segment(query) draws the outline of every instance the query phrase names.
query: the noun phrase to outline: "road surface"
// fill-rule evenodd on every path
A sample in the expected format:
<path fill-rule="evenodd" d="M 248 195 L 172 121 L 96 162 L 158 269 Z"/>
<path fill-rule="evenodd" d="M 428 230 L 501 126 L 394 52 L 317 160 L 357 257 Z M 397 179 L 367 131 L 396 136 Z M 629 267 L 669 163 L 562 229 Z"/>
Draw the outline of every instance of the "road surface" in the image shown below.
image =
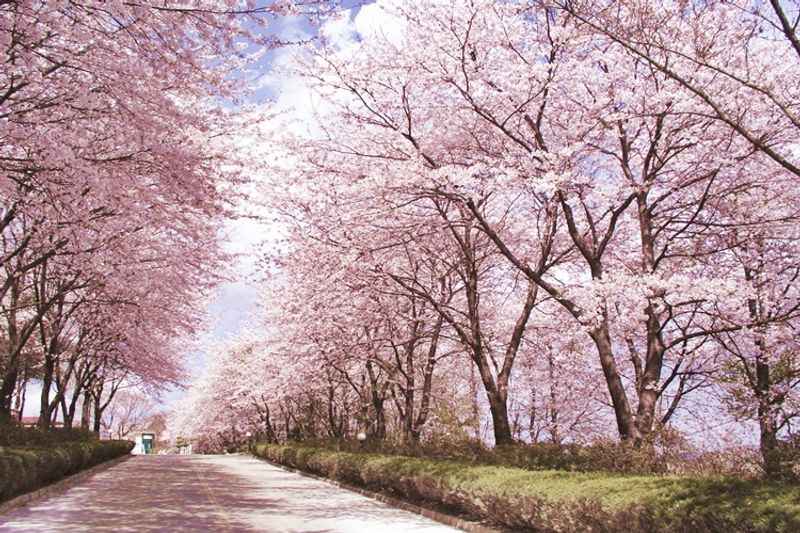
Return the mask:
<path fill-rule="evenodd" d="M 112 531 L 117 532 L 174 531 L 314 533 L 381 533 L 385 532 L 442 533 L 459 531 L 415 514 L 400 510 L 333 485 L 288 472 L 246 455 L 207 456 L 154 455 L 137 456 L 96 474 L 65 492 L 0 516 L 0 532 L 61 532 Z"/>

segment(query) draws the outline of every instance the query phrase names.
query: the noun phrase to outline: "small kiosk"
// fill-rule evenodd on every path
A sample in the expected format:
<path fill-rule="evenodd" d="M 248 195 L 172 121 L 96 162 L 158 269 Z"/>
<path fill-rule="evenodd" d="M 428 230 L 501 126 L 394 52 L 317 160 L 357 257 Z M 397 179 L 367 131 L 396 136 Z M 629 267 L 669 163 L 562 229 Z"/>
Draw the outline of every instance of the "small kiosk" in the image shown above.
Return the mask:
<path fill-rule="evenodd" d="M 156 433 L 149 430 L 145 430 L 140 432 L 135 433 L 135 445 L 131 453 L 135 455 L 143 455 L 155 453 Z"/>

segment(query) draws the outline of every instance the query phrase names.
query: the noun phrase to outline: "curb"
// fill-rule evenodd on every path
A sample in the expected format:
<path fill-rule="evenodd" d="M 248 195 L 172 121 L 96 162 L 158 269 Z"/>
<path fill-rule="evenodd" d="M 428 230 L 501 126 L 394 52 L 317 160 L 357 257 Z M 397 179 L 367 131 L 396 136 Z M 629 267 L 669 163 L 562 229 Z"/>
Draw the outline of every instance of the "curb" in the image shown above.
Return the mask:
<path fill-rule="evenodd" d="M 504 530 L 491 528 L 476 522 L 467 520 L 419 506 L 394 497 L 389 496 L 353 485 L 313 474 L 282 465 L 254 454 L 248 454 L 255 458 L 288 472 L 294 473 L 348 490 L 384 503 L 396 508 L 417 514 L 451 527 L 457 528 L 470 533 L 503 533 Z"/>
<path fill-rule="evenodd" d="M 129 459 L 133 456 L 128 454 L 121 457 L 103 462 L 94 466 L 71 475 L 36 490 L 20 495 L 0 504 L 0 520 L 5 515 L 16 509 L 44 499 L 64 492 L 91 476 L 102 471 L 117 465 Z"/>

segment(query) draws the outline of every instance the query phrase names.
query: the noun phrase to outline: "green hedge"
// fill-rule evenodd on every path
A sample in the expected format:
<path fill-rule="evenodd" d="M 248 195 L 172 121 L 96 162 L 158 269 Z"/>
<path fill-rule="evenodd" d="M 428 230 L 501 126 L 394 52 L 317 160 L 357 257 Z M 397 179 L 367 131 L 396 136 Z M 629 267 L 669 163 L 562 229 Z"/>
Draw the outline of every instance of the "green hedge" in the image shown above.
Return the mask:
<path fill-rule="evenodd" d="M 589 531 L 602 532 L 789 532 L 800 531 L 800 486 L 754 480 L 666 476 L 629 476 L 604 473 L 583 473 L 546 470 L 534 471 L 492 465 L 473 465 L 463 462 L 373 454 L 350 453 L 295 444 L 279 445 L 258 444 L 252 448 L 255 454 L 280 464 L 329 478 L 389 493 L 411 501 L 426 501 L 497 525 L 514 529 L 555 532 Z"/>
<path fill-rule="evenodd" d="M 8 446 L 12 448 L 39 448 L 57 446 L 69 442 L 75 442 L 93 440 L 97 440 L 97 434 L 86 429 L 76 428 L 51 428 L 44 430 L 34 427 L 26 427 L 15 424 L 0 424 L 0 446 Z"/>
<path fill-rule="evenodd" d="M 15 424 L 0 424 L 0 447 L 26 448 L 33 447 L 51 447 L 70 442 L 97 440 L 97 435 L 89 430 L 78 428 L 51 428 L 44 430 L 37 427 L 26 427 Z"/>
<path fill-rule="evenodd" d="M 4 501 L 21 494 L 35 490 L 69 475 L 98 464 L 128 454 L 135 444 L 128 441 L 94 441 L 64 443 L 50 448 L 0 448 L 0 501 Z"/>

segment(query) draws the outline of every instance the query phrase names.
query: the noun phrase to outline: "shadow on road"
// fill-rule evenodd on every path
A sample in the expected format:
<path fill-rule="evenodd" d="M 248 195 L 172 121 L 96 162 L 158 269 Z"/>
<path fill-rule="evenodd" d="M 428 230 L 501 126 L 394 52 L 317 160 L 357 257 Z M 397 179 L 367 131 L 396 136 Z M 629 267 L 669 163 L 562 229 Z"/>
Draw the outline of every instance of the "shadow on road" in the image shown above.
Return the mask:
<path fill-rule="evenodd" d="M 76 532 L 95 531 L 134 532 L 148 531 L 281 532 L 323 533 L 358 532 L 442 532 L 455 530 L 410 513 L 392 508 L 340 488 L 278 469 L 247 456 L 139 456 L 100 473 L 81 485 L 32 506 L 21 508 L 0 518 L 0 532 Z"/>

